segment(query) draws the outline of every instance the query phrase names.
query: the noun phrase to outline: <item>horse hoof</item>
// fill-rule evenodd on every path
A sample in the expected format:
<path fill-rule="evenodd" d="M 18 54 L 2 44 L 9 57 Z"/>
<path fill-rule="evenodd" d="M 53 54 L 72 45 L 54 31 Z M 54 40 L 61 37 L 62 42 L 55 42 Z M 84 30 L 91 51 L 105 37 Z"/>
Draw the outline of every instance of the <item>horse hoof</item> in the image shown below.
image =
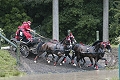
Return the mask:
<path fill-rule="evenodd" d="M 57 63 L 55 61 L 54 65 L 55 67 Z"/>
<path fill-rule="evenodd" d="M 75 62 L 73 65 L 74 66 L 76 66 Z"/>
<path fill-rule="evenodd" d="M 95 69 L 98 70 L 98 66 L 95 66 Z"/>
<path fill-rule="evenodd" d="M 91 64 L 89 65 L 87 66 L 90 67 L 93 65 Z"/>
<path fill-rule="evenodd" d="M 36 61 L 33 62 L 36 63 Z"/>
<path fill-rule="evenodd" d="M 106 67 L 107 67 L 106 63 L 105 66 Z"/>
<path fill-rule="evenodd" d="M 49 63 L 50 63 L 49 59 L 48 62 Z"/>
<path fill-rule="evenodd" d="M 65 62 L 66 61 L 61 62 L 64 64 Z"/>
<path fill-rule="evenodd" d="M 62 63 L 59 64 L 62 65 Z"/>

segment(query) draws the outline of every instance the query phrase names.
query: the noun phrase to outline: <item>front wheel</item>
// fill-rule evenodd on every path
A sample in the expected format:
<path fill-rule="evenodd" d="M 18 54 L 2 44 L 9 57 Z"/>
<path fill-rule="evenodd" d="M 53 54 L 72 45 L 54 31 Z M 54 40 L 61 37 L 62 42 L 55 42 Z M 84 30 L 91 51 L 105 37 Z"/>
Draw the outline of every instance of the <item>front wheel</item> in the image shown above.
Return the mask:
<path fill-rule="evenodd" d="M 20 51 L 23 57 L 28 57 L 29 55 L 29 49 L 27 45 L 21 45 L 20 47 Z"/>

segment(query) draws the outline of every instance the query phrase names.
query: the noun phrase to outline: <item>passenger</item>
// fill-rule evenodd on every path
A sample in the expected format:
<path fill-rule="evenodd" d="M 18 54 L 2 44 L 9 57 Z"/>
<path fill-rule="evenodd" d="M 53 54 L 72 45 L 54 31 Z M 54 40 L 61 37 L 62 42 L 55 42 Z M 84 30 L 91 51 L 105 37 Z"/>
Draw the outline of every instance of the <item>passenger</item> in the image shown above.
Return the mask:
<path fill-rule="evenodd" d="M 18 40 L 21 40 L 26 42 L 31 41 L 32 41 L 32 34 L 31 36 L 30 32 L 33 31 L 30 27 L 31 23 L 31 21 L 27 21 L 27 22 L 24 21 L 22 25 L 18 27 L 18 30 L 16 32 L 16 36 L 14 37 Z"/>

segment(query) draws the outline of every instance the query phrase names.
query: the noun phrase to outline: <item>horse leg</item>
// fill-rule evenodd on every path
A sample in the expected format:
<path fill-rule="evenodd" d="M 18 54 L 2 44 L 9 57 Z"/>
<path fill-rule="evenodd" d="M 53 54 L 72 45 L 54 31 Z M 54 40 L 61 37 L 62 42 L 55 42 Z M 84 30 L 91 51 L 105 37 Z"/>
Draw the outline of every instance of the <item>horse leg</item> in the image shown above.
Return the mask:
<path fill-rule="evenodd" d="M 78 54 L 76 60 L 79 67 L 81 68 L 80 61 L 79 63 L 80 58 L 80 54 Z"/>
<path fill-rule="evenodd" d="M 74 55 L 74 53 L 72 54 L 71 63 L 74 64 L 75 53 Z"/>
<path fill-rule="evenodd" d="M 54 65 L 55 67 L 57 63 L 61 57 L 62 56 L 58 56 L 55 62 L 54 61 Z"/>
<path fill-rule="evenodd" d="M 94 68 L 97 70 L 98 70 L 98 64 L 97 63 L 99 59 L 97 57 L 93 59 L 95 60 Z"/>
<path fill-rule="evenodd" d="M 73 66 L 77 66 L 76 65 L 74 62 L 75 54 L 73 52 L 72 58 L 69 54 L 69 58 L 71 59 L 71 63 Z"/>
<path fill-rule="evenodd" d="M 66 62 L 66 57 L 68 56 L 69 52 L 67 51 L 66 50 L 64 58 L 62 59 L 61 64 Z"/>
<path fill-rule="evenodd" d="M 49 53 L 48 55 L 48 51 L 45 56 L 46 61 L 49 63 L 50 63 L 50 61 L 48 57 Z"/>
<path fill-rule="evenodd" d="M 93 65 L 93 59 L 94 58 L 90 57 L 89 58 L 91 62 L 92 63 L 87 66 L 90 67 Z"/>
<path fill-rule="evenodd" d="M 43 52 L 39 52 L 41 53 L 37 53 L 39 54 L 34 58 L 34 62 L 36 63 L 38 58 L 41 54 Z"/>
<path fill-rule="evenodd" d="M 85 60 L 84 57 L 81 57 L 81 60 L 83 60 L 83 66 L 86 62 Z"/>
<path fill-rule="evenodd" d="M 34 59 L 35 64 L 37 61 L 36 61 L 39 56 L 37 55 Z"/>
<path fill-rule="evenodd" d="M 102 58 L 100 59 L 105 60 L 105 66 L 107 66 L 108 62 L 106 58 Z"/>
<path fill-rule="evenodd" d="M 55 57 L 53 53 L 52 56 L 53 57 L 52 59 L 54 62 Z"/>
<path fill-rule="evenodd" d="M 107 59 L 102 57 L 102 55 L 99 56 L 101 60 L 105 60 L 105 65 L 106 67 L 108 63 Z"/>

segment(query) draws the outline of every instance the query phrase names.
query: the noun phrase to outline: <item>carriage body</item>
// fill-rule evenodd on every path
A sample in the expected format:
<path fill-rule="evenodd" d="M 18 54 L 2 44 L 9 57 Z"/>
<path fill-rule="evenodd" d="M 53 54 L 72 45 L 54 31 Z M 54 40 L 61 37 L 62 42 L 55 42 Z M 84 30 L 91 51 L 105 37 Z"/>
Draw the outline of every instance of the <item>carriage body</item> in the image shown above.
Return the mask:
<path fill-rule="evenodd" d="M 32 53 L 33 54 L 37 54 L 37 50 L 36 49 L 38 45 L 39 42 L 41 42 L 41 38 L 39 37 L 34 37 L 32 42 L 30 41 L 26 42 L 22 41 L 18 41 L 20 42 L 20 54 L 21 52 L 22 56 L 27 57 L 30 56 L 28 55 Z M 10 50 L 16 52 L 17 50 L 17 48 L 12 45 L 10 46 Z M 12 38 L 11 41 L 12 42 L 17 45 L 18 40 L 16 38 Z"/>

